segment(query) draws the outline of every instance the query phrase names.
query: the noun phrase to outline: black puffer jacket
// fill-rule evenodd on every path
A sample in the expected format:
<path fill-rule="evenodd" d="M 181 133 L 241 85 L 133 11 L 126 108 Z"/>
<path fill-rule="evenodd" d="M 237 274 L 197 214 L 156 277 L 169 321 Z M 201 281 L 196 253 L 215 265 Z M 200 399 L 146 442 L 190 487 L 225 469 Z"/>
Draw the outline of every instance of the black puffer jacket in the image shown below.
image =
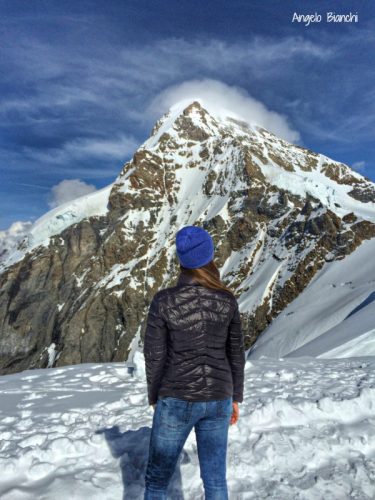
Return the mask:
<path fill-rule="evenodd" d="M 144 351 L 149 404 L 154 404 L 159 397 L 171 396 L 190 401 L 200 401 L 224 399 L 233 396 L 233 401 L 243 402 L 243 392 L 245 358 L 243 336 L 237 300 L 225 291 L 210 289 L 201 285 L 188 275 L 181 272 L 176 286 L 160 290 L 154 296 L 149 309 L 144 340 Z"/>

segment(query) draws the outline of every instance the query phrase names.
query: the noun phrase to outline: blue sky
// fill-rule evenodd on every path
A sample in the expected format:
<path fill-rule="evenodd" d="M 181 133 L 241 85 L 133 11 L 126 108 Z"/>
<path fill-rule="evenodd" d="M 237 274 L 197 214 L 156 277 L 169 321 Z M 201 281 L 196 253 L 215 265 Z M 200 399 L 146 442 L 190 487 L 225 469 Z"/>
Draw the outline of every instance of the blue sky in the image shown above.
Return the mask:
<path fill-rule="evenodd" d="M 0 102 L 0 165 L 1 169 L 0 198 L 0 230 L 17 221 L 32 221 L 68 197 L 103 187 L 115 179 L 124 163 L 148 136 L 155 121 L 174 97 L 184 97 L 204 86 L 229 102 L 240 94 L 250 110 L 261 107 L 266 119 L 277 117 L 276 130 L 294 142 L 348 164 L 375 181 L 375 5 L 372 0 L 305 1 L 285 0 L 204 1 L 134 0 L 69 1 L 45 0 L 0 0 Z M 294 13 L 307 14 L 317 12 L 324 16 L 329 10 L 338 13 L 359 13 L 359 23 L 318 23 L 307 26 L 291 22 Z"/>

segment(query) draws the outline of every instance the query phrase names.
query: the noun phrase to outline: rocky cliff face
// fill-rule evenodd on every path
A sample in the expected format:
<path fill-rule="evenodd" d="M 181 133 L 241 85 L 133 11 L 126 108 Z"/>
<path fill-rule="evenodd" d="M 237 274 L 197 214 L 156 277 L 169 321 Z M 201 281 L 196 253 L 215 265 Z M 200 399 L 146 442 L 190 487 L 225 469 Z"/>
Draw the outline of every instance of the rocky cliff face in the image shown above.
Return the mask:
<path fill-rule="evenodd" d="M 216 245 L 216 262 L 222 273 L 222 280 L 235 291 L 239 301 L 247 347 L 251 345 L 273 318 L 306 287 L 317 271 L 329 261 L 344 259 L 364 241 L 375 236 L 375 186 L 369 180 L 342 164 L 303 148 L 285 142 L 264 129 L 230 118 L 218 118 L 209 113 L 196 101 L 187 106 L 177 105 L 157 122 L 150 137 L 124 166 L 116 181 L 107 189 L 90 196 L 90 210 L 77 210 L 68 205 L 45 215 L 15 248 L 5 255 L 0 279 L 0 373 L 8 373 L 34 367 L 58 366 L 85 362 L 118 361 L 127 359 L 132 342 L 137 344 L 142 337 L 149 304 L 155 291 L 175 283 L 179 267 L 174 247 L 175 232 L 185 224 L 200 224 L 211 233 Z M 92 208 L 100 195 L 100 211 Z"/>

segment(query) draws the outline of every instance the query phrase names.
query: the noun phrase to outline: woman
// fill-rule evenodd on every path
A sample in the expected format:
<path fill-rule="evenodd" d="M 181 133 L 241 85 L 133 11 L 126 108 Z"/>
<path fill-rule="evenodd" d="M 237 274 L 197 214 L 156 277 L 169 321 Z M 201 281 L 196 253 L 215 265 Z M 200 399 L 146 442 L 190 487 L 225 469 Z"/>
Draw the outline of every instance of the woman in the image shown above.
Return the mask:
<path fill-rule="evenodd" d="M 203 481 L 206 500 L 217 500 L 228 499 L 226 476 L 226 455 L 229 424 L 235 424 L 239 416 L 238 403 L 243 401 L 244 370 L 245 360 L 243 337 L 237 300 L 229 289 L 220 282 L 220 274 L 213 261 L 214 253 L 214 243 L 208 232 L 197 226 L 185 226 L 176 233 L 176 249 L 180 264 L 180 273 L 176 286 L 160 290 L 153 296 L 148 315 L 144 343 L 144 352 L 149 404 L 154 407 L 154 411 L 147 468 L 145 476 L 145 490 L 144 499 L 158 500 L 167 498 L 166 491 L 180 454 L 191 429 L 195 429 L 201 477 Z"/>

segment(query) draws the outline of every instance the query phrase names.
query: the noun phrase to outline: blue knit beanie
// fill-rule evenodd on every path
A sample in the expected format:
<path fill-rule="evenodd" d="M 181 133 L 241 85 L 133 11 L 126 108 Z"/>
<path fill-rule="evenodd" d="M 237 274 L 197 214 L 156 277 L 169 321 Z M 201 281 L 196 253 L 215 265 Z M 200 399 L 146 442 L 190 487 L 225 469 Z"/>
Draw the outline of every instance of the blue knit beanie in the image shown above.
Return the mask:
<path fill-rule="evenodd" d="M 179 260 L 183 267 L 190 268 L 198 268 L 204 266 L 212 260 L 214 256 L 214 243 L 212 238 L 209 233 L 202 228 L 197 226 L 185 226 L 176 233 L 176 247 Z"/>

